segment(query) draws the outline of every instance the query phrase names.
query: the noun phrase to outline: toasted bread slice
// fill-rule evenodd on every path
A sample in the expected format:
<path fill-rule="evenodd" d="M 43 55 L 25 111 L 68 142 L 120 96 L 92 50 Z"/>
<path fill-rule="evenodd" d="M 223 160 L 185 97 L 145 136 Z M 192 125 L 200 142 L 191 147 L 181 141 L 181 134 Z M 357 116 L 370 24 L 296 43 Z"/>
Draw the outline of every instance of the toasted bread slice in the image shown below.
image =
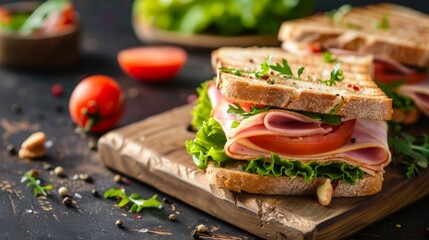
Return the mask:
<path fill-rule="evenodd" d="M 283 42 L 283 47 L 290 43 L 296 44 L 298 47 L 304 45 L 310 45 L 316 43 L 320 44 L 324 48 L 337 48 L 383 56 L 396 60 L 404 64 L 422 67 L 429 67 L 429 16 L 423 13 L 402 6 L 385 3 L 380 4 L 370 5 L 362 7 L 355 7 L 335 21 L 330 19 L 323 14 L 318 14 L 305 18 L 284 22 L 281 27 L 278 36 L 279 40 Z"/>
<path fill-rule="evenodd" d="M 226 97 L 247 102 L 282 108 L 328 114 L 336 114 L 348 118 L 361 118 L 377 120 L 389 120 L 392 115 L 392 100 L 385 95 L 372 80 L 368 72 L 372 62 L 371 58 L 363 57 L 363 58 L 348 56 L 336 60 L 346 60 L 344 66 L 349 66 L 348 70 L 344 70 L 345 79 L 334 86 L 328 86 L 320 82 L 323 73 L 333 69 L 334 63 L 324 64 L 321 56 L 308 56 L 304 57 L 288 54 L 281 50 L 269 48 L 251 48 L 247 49 L 233 48 L 215 50 L 212 56 L 214 66 L 243 70 L 247 69 L 252 70 L 258 67 L 266 58 L 269 54 L 273 57 L 271 64 L 281 63 L 282 59 L 286 57 L 293 72 L 297 72 L 298 66 L 305 67 L 304 73 L 300 79 L 275 76 L 276 72 L 272 71 L 270 77 L 271 83 L 263 79 L 258 79 L 250 75 L 239 75 L 218 71 L 217 86 Z M 356 58 L 357 64 L 364 67 L 353 68 L 353 62 Z M 355 68 L 362 72 L 354 72 Z"/>
<path fill-rule="evenodd" d="M 242 166 L 236 163 L 232 163 L 221 167 L 216 167 L 212 164 L 209 164 L 206 173 L 210 184 L 211 184 L 217 187 L 237 192 L 245 192 L 258 194 L 277 195 L 299 196 L 310 195 L 316 195 L 316 190 L 323 180 L 322 178 L 318 178 L 306 183 L 302 177 L 296 177 L 295 179 L 285 176 L 280 177 L 266 176 L 262 176 L 257 174 L 247 173 L 241 170 Z M 383 175 L 379 174 L 375 176 L 365 175 L 364 179 L 360 179 L 353 185 L 347 184 L 342 181 L 333 182 L 334 188 L 333 197 L 354 197 L 372 195 L 377 193 L 382 189 Z"/>

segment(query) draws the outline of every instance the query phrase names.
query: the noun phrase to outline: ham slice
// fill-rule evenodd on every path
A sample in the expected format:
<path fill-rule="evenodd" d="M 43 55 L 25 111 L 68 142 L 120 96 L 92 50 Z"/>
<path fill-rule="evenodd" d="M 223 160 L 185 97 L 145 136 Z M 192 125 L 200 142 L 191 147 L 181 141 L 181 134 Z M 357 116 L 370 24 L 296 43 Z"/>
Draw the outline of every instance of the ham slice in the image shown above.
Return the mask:
<path fill-rule="evenodd" d="M 412 99 L 415 103 L 418 109 L 422 112 L 427 116 L 429 116 L 429 78 L 418 83 L 412 84 L 405 84 L 401 86 L 397 89 L 397 92 L 402 95 L 406 96 Z"/>
<path fill-rule="evenodd" d="M 250 137 L 265 135 L 293 137 L 308 136 L 316 134 L 328 134 L 333 129 L 323 127 L 321 122 L 298 113 L 282 109 L 273 109 L 250 117 L 241 121 L 240 125 L 236 128 L 232 128 L 232 121 L 237 120 L 237 115 L 225 113 L 230 103 L 221 100 L 213 109 L 212 114 L 215 119 L 220 123 L 228 139 L 224 149 L 226 154 L 233 159 L 242 160 L 247 160 L 256 158 L 261 156 L 270 157 L 271 153 L 269 150 L 257 145 L 249 140 Z M 384 171 L 384 168 L 391 162 L 391 156 L 387 141 L 387 123 L 380 121 L 357 119 L 353 135 L 357 142 L 352 143 L 350 142 L 339 148 L 334 150 L 322 153 L 310 155 L 278 155 L 284 158 L 306 162 L 316 161 L 321 162 L 344 162 L 354 166 L 358 166 L 365 172 L 371 175 L 375 175 Z"/>

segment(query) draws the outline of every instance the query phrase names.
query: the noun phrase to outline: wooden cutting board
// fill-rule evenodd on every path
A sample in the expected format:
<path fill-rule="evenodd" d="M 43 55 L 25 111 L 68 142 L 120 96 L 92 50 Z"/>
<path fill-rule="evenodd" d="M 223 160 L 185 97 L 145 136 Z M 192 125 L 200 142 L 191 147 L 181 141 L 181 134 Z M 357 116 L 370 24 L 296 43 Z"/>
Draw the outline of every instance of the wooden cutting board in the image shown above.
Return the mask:
<path fill-rule="evenodd" d="M 190 155 L 186 153 L 184 142 L 189 139 L 194 139 L 195 134 L 186 130 L 190 120 L 191 105 L 186 105 L 108 133 L 101 137 L 99 141 L 99 152 L 104 165 L 146 183 L 201 210 L 261 237 L 266 238 L 311 239 L 337 239 L 346 237 L 390 214 L 429 194 L 429 173 L 427 169 L 414 179 L 409 180 L 405 179 L 402 170 L 395 166 L 389 166 L 386 171 L 383 190 L 374 196 L 354 198 L 334 198 L 330 205 L 326 207 L 319 205 L 315 197 L 300 197 L 266 196 L 243 193 L 236 193 L 212 187 L 207 181 L 203 171 L 198 169 L 194 166 Z"/>

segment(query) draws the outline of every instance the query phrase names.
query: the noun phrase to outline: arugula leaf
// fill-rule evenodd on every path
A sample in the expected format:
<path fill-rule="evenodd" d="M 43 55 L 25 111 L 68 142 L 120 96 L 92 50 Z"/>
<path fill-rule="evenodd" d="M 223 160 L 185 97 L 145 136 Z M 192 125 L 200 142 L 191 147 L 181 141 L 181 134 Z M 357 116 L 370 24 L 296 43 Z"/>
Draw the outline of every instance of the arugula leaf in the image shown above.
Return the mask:
<path fill-rule="evenodd" d="M 399 124 L 390 123 L 390 130 L 388 138 L 388 143 L 392 153 L 392 161 L 396 164 L 403 164 L 407 166 L 406 178 L 411 178 L 418 175 L 420 168 L 427 168 L 429 163 L 429 135 L 424 133 L 417 138 L 408 134 L 401 132 L 401 128 Z"/>
<path fill-rule="evenodd" d="M 158 208 L 162 208 L 162 203 L 157 200 L 157 194 L 153 195 L 150 199 L 144 199 L 140 197 L 138 193 L 132 193 L 132 194 L 128 196 L 125 191 L 125 189 L 115 189 L 114 188 L 107 190 L 104 194 L 104 198 L 119 198 L 121 199 L 118 205 L 121 208 L 126 206 L 130 203 L 132 203 L 131 207 L 130 208 L 130 212 L 140 212 L 145 208 L 154 207 Z"/>
<path fill-rule="evenodd" d="M 256 68 L 252 71 L 248 71 L 244 70 L 233 69 L 221 67 L 219 69 L 221 72 L 230 73 L 234 74 L 238 76 L 242 76 L 243 74 L 247 74 L 256 75 L 254 76 L 258 79 L 261 79 L 269 74 L 270 67 L 269 63 L 270 64 L 272 57 L 270 54 L 267 58 L 267 60 L 258 67 L 260 68 Z"/>
<path fill-rule="evenodd" d="M 383 15 L 383 16 L 379 22 L 374 25 L 374 28 L 384 30 L 389 28 L 390 26 L 389 21 L 387 15 Z"/>
<path fill-rule="evenodd" d="M 245 119 L 249 117 L 266 111 L 270 109 L 272 109 L 272 107 L 267 106 L 260 108 L 256 105 L 252 107 L 251 107 L 249 111 L 245 111 L 238 103 L 233 103 L 233 107 L 232 105 L 229 105 L 229 107 L 227 111 L 227 113 L 233 113 L 242 116 L 243 119 Z"/>
<path fill-rule="evenodd" d="M 211 110 L 212 108 L 210 100 L 208 94 L 208 85 L 210 81 L 206 81 L 201 84 L 197 89 L 198 97 L 196 104 L 191 113 L 192 117 L 192 125 L 197 129 L 202 126 L 203 122 L 208 120 L 210 117 Z"/>
<path fill-rule="evenodd" d="M 324 123 L 328 124 L 337 125 L 341 124 L 342 121 L 340 116 L 331 114 L 326 114 L 310 112 L 302 111 L 295 111 L 297 112 L 304 115 L 316 120 L 322 121 Z"/>
<path fill-rule="evenodd" d="M 270 68 L 278 72 L 282 75 L 290 77 L 294 77 L 294 75 L 286 59 L 282 59 L 282 65 L 278 63 L 275 65 L 270 65 Z"/>
<path fill-rule="evenodd" d="M 185 145 L 188 154 L 192 155 L 194 163 L 197 167 L 201 169 L 205 169 L 209 161 L 214 161 L 216 166 L 219 166 L 221 163 L 229 160 L 229 157 L 225 154 L 224 150 L 224 146 L 227 140 L 224 132 L 221 126 L 214 118 L 210 118 L 209 120 L 203 123 L 203 124 L 197 133 L 195 139 L 186 141 Z"/>
<path fill-rule="evenodd" d="M 49 194 L 46 192 L 53 189 L 53 186 L 49 184 L 50 185 L 42 186 L 41 184 L 41 180 L 33 177 L 27 172 L 22 176 L 21 181 L 21 183 L 23 183 L 27 181 L 29 181 L 26 185 L 26 187 L 29 187 L 34 186 L 33 194 L 37 197 L 40 194 L 44 196 L 46 196 Z"/>
<path fill-rule="evenodd" d="M 321 79 L 320 81 L 325 84 L 325 85 L 330 86 L 336 85 L 337 82 L 339 82 L 343 81 L 345 77 L 344 78 L 343 72 L 340 68 L 340 63 L 336 63 L 335 67 L 334 68 L 330 73 L 330 78 L 325 80 Z"/>
<path fill-rule="evenodd" d="M 330 52 L 327 51 L 323 53 L 323 62 L 326 63 L 333 63 L 337 61 L 337 60 L 334 56 L 333 58 L 333 54 Z"/>
<path fill-rule="evenodd" d="M 392 103 L 393 107 L 400 108 L 406 111 L 410 111 L 416 108 L 414 101 L 410 98 L 399 94 L 394 90 L 406 82 L 402 80 L 394 82 L 390 83 L 383 83 L 376 81 L 377 86 L 390 98 L 392 99 Z"/>

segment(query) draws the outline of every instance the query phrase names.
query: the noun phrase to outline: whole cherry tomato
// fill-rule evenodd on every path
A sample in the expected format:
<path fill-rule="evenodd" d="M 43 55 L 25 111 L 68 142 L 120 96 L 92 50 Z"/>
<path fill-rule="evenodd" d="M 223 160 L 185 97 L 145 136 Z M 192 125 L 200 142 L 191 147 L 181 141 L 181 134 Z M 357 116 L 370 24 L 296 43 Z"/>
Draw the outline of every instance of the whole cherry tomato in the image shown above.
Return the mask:
<path fill-rule="evenodd" d="M 123 115 L 125 103 L 125 96 L 121 88 L 117 82 L 111 78 L 103 75 L 93 75 L 82 80 L 74 89 L 70 98 L 69 105 L 69 109 L 72 120 L 79 126 L 89 132 L 100 133 L 110 130 L 117 125 Z"/>

